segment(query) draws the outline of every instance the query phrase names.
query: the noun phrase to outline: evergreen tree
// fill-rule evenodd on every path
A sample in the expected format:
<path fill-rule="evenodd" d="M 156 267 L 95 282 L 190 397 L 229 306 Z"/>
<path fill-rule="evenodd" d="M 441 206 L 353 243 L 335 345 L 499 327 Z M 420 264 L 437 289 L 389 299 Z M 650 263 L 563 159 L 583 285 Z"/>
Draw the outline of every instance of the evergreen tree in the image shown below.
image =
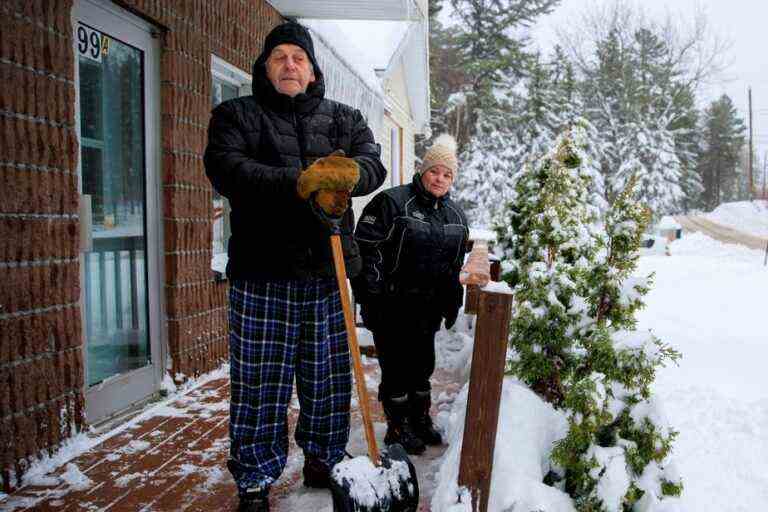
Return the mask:
<path fill-rule="evenodd" d="M 680 493 L 683 485 L 668 458 L 676 433 L 663 421 L 650 389 L 657 368 L 680 355 L 652 335 L 637 332 L 634 317 L 650 284 L 650 278 L 633 277 L 640 242 L 649 218 L 648 210 L 632 199 L 634 180 L 617 195 L 606 217 L 604 233 L 596 227 L 598 212 L 589 202 L 590 173 L 581 168 L 588 140 L 583 127 L 578 125 L 558 138 L 551 151 L 538 160 L 529 162 L 515 178 L 516 195 L 506 210 L 507 221 L 496 226 L 499 245 L 496 250 L 504 261 L 504 277 L 513 288 L 515 302 L 510 327 L 509 371 L 568 416 L 569 432 L 553 449 L 551 469 L 546 481 L 560 484 L 574 499 L 577 510 L 584 512 L 630 510 L 637 502 L 651 503 Z"/>
<path fill-rule="evenodd" d="M 488 225 L 511 192 L 509 182 L 530 147 L 516 144 L 523 139 L 530 140 L 532 132 L 524 134 L 514 126 L 517 96 L 515 89 L 535 58 L 526 51 L 527 38 L 515 34 L 514 29 L 531 24 L 538 16 L 548 13 L 561 0 L 531 0 L 524 2 L 513 0 L 451 0 L 458 23 L 452 30 L 452 52 L 467 81 L 449 96 L 445 108 L 451 121 L 447 124 L 458 128 L 450 131 L 456 134 L 461 149 L 460 156 L 461 171 L 457 177 L 454 196 L 466 210 L 471 221 L 480 225 Z M 525 100 L 525 106 L 532 106 L 532 101 Z"/>
<path fill-rule="evenodd" d="M 455 35 L 455 51 L 458 58 L 457 66 L 463 70 L 469 80 L 464 88 L 467 98 L 467 125 L 469 130 L 463 143 L 476 133 L 477 122 L 483 110 L 498 108 L 498 100 L 495 93 L 499 89 L 509 89 L 524 73 L 530 56 L 525 47 L 528 42 L 527 38 L 515 33 L 516 29 L 529 26 L 540 16 L 549 13 L 560 0 L 528 0 L 524 2 L 517 0 L 451 0 L 458 26 L 453 27 Z"/>
<path fill-rule="evenodd" d="M 702 206 L 708 210 L 712 210 L 725 200 L 733 200 L 738 198 L 734 192 L 739 190 L 735 185 L 738 181 L 738 165 L 740 152 L 744 144 L 744 137 L 745 127 L 735 108 L 732 101 L 726 94 L 712 102 L 708 108 L 704 111 L 702 123 L 702 145 L 697 164 L 697 169 L 703 183 Z"/>
<path fill-rule="evenodd" d="M 624 37 L 615 27 L 597 44 L 595 64 L 586 70 L 584 83 L 587 115 L 604 137 L 604 157 L 601 168 L 604 176 L 607 200 L 612 201 L 635 175 L 640 200 L 648 205 L 656 217 L 688 208 L 702 190 L 694 169 L 694 157 L 698 143 L 696 127 L 697 115 L 690 85 L 683 80 L 681 71 L 674 61 L 669 48 L 660 37 L 649 28 L 640 28 L 629 38 Z"/>
<path fill-rule="evenodd" d="M 556 46 L 551 61 L 552 99 L 553 103 L 552 110 L 557 113 L 560 121 L 554 132 L 561 133 L 578 125 L 584 132 L 587 142 L 583 149 L 585 154 L 582 160 L 582 170 L 589 173 L 591 177 L 590 191 L 590 202 L 599 209 L 602 214 L 607 208 L 605 184 L 601 170 L 601 165 L 605 158 L 604 143 L 602 135 L 588 118 L 582 91 L 582 85 L 576 78 L 574 68 L 570 60 L 560 46 Z"/>
<path fill-rule="evenodd" d="M 432 133 L 455 133 L 454 126 L 450 124 L 450 110 L 447 106 L 448 99 L 453 92 L 461 89 L 466 80 L 465 74 L 458 66 L 453 48 L 452 30 L 444 28 L 439 18 L 444 6 L 443 0 L 429 0 L 428 5 L 429 27 L 429 38 L 430 98 L 431 105 L 430 128 Z M 428 137 L 418 136 L 416 143 L 416 152 L 420 155 L 424 153 L 427 147 Z"/>

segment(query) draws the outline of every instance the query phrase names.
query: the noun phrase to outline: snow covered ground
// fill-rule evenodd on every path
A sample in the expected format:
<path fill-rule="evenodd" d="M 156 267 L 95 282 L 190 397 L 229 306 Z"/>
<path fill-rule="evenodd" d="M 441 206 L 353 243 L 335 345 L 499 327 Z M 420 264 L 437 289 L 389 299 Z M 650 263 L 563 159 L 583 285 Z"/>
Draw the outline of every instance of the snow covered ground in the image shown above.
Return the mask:
<path fill-rule="evenodd" d="M 675 450 L 675 457 L 685 484 L 681 510 L 696 512 L 768 510 L 768 378 L 764 369 L 768 353 L 768 336 L 765 319 L 768 287 L 768 268 L 763 265 L 763 254 L 734 245 L 724 245 L 697 233 L 671 243 L 672 257 L 654 256 L 641 258 L 638 273 L 656 272 L 655 285 L 646 298 L 647 308 L 639 314 L 639 329 L 652 328 L 661 339 L 672 344 L 684 354 L 679 366 L 663 369 L 657 377 L 656 391 L 665 405 L 670 422 L 680 433 Z"/>
<path fill-rule="evenodd" d="M 745 201 L 721 204 L 716 209 L 709 213 L 702 215 L 710 220 L 759 237 L 768 237 L 768 201 L 762 200 L 755 201 Z"/>
<path fill-rule="evenodd" d="M 725 245 L 699 234 L 692 234 L 670 244 L 671 256 L 650 253 L 641 258 L 637 274 L 655 273 L 655 285 L 646 298 L 647 307 L 639 315 L 638 329 L 649 329 L 683 353 L 679 366 L 664 367 L 658 375 L 655 390 L 673 427 L 680 432 L 672 457 L 686 485 L 682 498 L 642 510 L 693 512 L 730 512 L 768 510 L 768 380 L 763 368 L 768 357 L 768 337 L 765 326 L 765 295 L 768 290 L 768 268 L 763 266 L 763 253 L 734 245 Z M 542 510 L 547 512 L 572 511 L 574 507 L 563 493 L 540 483 L 547 466 L 545 455 L 553 441 L 565 434 L 564 418 L 511 377 L 505 380 L 497 439 L 489 511 Z M 434 511 L 462 512 L 470 509 L 466 503 L 456 504 L 458 465 L 466 399 L 466 386 L 455 402 L 450 414 L 439 418 L 448 430 L 452 445 L 444 456 L 432 505 Z M 457 352 L 469 356 L 467 347 Z"/>

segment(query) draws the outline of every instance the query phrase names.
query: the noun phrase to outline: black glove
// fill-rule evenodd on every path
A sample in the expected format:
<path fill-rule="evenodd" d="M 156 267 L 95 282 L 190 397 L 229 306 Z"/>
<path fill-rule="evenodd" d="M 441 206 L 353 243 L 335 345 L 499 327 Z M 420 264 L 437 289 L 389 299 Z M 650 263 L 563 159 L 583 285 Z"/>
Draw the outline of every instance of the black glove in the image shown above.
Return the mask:
<path fill-rule="evenodd" d="M 445 322 L 445 328 L 450 329 L 454 326 L 457 319 L 458 313 L 458 308 L 454 308 L 449 310 L 444 314 Z"/>

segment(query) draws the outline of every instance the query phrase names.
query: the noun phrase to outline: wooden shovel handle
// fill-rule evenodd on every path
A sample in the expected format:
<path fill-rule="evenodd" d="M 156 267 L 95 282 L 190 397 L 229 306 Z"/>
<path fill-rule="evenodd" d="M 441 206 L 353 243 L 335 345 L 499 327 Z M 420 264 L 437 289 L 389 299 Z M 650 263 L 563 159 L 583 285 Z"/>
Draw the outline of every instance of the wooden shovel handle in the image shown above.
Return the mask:
<path fill-rule="evenodd" d="M 347 285 L 347 279 L 341 243 L 339 234 L 331 234 L 331 243 L 335 269 L 342 305 L 348 339 L 348 343 L 352 359 L 359 405 L 362 415 L 365 434 L 370 458 L 376 467 L 381 464 L 380 455 L 375 438 L 371 415 L 369 397 L 362 366 L 356 328 L 354 320 L 351 302 Z"/>

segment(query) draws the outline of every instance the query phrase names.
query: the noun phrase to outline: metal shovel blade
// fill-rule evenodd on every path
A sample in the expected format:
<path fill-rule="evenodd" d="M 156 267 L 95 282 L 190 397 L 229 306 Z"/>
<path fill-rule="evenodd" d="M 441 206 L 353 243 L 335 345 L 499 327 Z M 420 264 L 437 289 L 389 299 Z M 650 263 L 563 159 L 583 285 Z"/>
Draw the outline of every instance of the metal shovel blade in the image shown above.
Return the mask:
<path fill-rule="evenodd" d="M 381 465 L 377 466 L 367 457 L 359 457 L 337 464 L 331 472 L 330 487 L 335 512 L 416 512 L 419 502 L 419 491 L 415 468 L 401 445 L 394 443 L 381 452 Z"/>

